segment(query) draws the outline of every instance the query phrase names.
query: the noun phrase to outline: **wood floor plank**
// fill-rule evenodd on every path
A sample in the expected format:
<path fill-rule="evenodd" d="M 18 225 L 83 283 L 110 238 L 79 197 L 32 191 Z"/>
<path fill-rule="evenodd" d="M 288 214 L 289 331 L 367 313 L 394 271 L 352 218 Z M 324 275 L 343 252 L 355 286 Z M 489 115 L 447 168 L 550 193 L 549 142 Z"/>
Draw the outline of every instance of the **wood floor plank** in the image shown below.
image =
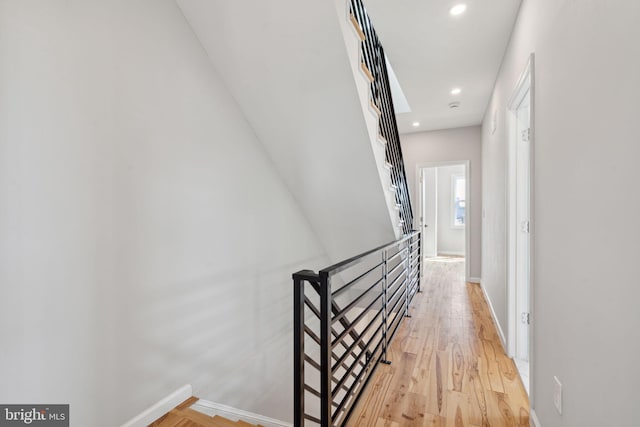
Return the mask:
<path fill-rule="evenodd" d="M 378 418 L 376 421 L 375 427 L 400 427 L 400 423 L 393 421 L 383 418 Z"/>
<path fill-rule="evenodd" d="M 464 376 L 465 360 L 460 343 L 456 342 L 452 344 L 451 354 L 450 369 L 450 382 L 449 386 L 452 391 L 462 392 L 462 387 Z"/>
<path fill-rule="evenodd" d="M 407 393 L 407 402 L 401 415 L 403 419 L 402 424 L 408 426 L 421 427 L 424 423 L 426 403 L 426 396 L 416 393 Z"/>
<path fill-rule="evenodd" d="M 173 427 L 179 423 L 182 418 L 174 413 L 173 412 L 169 412 L 157 420 L 147 426 L 150 427 Z"/>
<path fill-rule="evenodd" d="M 482 290 L 478 284 L 464 283 L 464 264 L 460 259 L 454 260 L 444 258 L 438 261 L 426 261 L 421 293 L 416 294 L 410 311 L 413 317 L 404 320 L 387 354 L 393 362 L 392 366 L 380 365 L 349 421 L 349 426 L 386 427 L 422 426 L 427 427 L 521 427 L 529 426 L 529 408 L 528 399 L 512 360 L 505 354 Z"/>
<path fill-rule="evenodd" d="M 373 427 L 377 424 L 380 413 L 384 407 L 386 395 L 393 376 L 390 367 L 384 365 L 379 367 L 377 372 L 371 383 L 368 387 L 368 392 L 363 398 L 363 406 L 371 409 L 368 411 L 362 411 L 357 415 L 353 415 L 351 419 L 352 425 L 360 427 Z"/>
<path fill-rule="evenodd" d="M 198 399 L 196 398 L 190 398 L 148 426 L 151 427 L 251 427 L 260 427 L 241 421 L 232 421 L 222 417 L 218 416 L 213 417 L 190 408 Z"/>
<path fill-rule="evenodd" d="M 394 357 L 392 367 L 393 374 L 387 395 L 386 403 L 381 414 L 382 418 L 398 422 L 402 422 L 403 419 L 402 414 L 406 401 L 408 391 L 413 380 L 413 375 L 416 358 L 415 354 L 405 352 Z"/>
<path fill-rule="evenodd" d="M 215 423 L 222 427 L 237 427 L 237 424 L 233 421 L 227 419 L 218 415 L 214 415 L 213 419 Z"/>
<path fill-rule="evenodd" d="M 504 387 L 502 382 L 502 378 L 496 358 L 496 349 L 493 341 L 486 340 L 482 340 L 482 345 L 484 357 L 482 359 L 486 364 L 486 373 L 492 390 L 497 392 L 504 393 Z"/>
<path fill-rule="evenodd" d="M 194 422 L 194 421 L 187 419 L 182 418 L 173 426 L 176 427 L 207 427 L 202 424 Z"/>
<path fill-rule="evenodd" d="M 451 391 L 447 391 L 447 402 L 446 427 L 467 427 L 470 425 L 469 416 L 469 396 L 459 392 Z"/>

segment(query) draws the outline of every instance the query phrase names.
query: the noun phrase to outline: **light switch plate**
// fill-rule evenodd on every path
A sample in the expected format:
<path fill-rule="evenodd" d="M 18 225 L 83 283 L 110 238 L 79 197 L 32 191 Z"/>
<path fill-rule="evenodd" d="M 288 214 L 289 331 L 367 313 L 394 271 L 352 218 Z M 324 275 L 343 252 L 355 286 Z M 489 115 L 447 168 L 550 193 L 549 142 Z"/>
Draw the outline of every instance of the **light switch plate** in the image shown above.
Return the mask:
<path fill-rule="evenodd" d="M 491 132 L 492 136 L 495 132 L 497 127 L 497 109 L 494 109 L 492 115 L 491 130 Z"/>
<path fill-rule="evenodd" d="M 555 406 L 559 414 L 562 414 L 562 385 L 558 378 L 554 375 L 554 380 L 553 401 Z"/>

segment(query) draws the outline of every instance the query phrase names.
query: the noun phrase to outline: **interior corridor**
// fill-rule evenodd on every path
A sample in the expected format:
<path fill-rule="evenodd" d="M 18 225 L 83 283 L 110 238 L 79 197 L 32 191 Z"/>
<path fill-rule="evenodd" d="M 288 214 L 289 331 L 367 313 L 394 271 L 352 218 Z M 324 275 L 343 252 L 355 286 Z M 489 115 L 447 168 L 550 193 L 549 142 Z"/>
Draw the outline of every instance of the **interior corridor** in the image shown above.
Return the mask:
<path fill-rule="evenodd" d="M 412 317 L 405 319 L 392 343 L 388 357 L 392 365 L 380 364 L 352 415 L 349 426 L 419 426 L 492 427 L 529 426 L 529 408 L 528 399 L 513 362 L 504 352 L 480 286 L 464 282 L 464 258 L 439 258 L 425 261 L 422 291 L 414 299 L 410 313 Z"/>

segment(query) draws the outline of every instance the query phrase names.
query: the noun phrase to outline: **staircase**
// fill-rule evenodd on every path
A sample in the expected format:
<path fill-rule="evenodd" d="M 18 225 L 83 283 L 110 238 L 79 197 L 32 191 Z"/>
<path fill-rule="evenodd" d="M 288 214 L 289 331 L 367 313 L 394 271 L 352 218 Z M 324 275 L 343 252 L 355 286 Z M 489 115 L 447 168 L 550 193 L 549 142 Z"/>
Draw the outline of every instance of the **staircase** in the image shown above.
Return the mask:
<path fill-rule="evenodd" d="M 411 298 L 419 288 L 419 233 L 412 233 L 413 220 L 405 171 L 387 73 L 385 53 L 360 0 L 340 0 L 301 3 L 295 0 L 280 0 L 273 2 L 231 2 L 227 0 L 176 0 L 186 19 L 242 112 L 296 203 L 304 214 L 333 265 L 317 273 L 307 270 L 294 274 L 294 285 L 296 314 L 295 425 L 303 427 L 305 420 L 325 427 L 345 424 L 357 399 L 378 362 L 387 362 L 386 348 L 408 311 Z M 187 418 L 188 422 L 215 421 L 212 417 L 198 415 L 198 419 Z M 305 365 L 311 379 L 306 383 Z M 175 409 L 183 415 L 187 409 Z"/>
<path fill-rule="evenodd" d="M 342 17 L 338 18 L 334 1 L 324 1 L 301 3 L 295 0 L 281 0 L 273 2 L 233 2 L 222 0 L 177 0 L 178 4 L 191 27 L 269 156 L 283 181 L 300 207 L 326 252 L 329 261 L 334 262 L 396 239 L 399 232 L 399 221 L 389 169 L 397 169 L 385 163 L 385 144 L 381 140 L 372 145 L 370 125 L 377 126 L 374 104 L 369 107 L 373 112 L 364 113 L 352 68 L 358 59 L 358 41 L 351 33 L 353 53 L 346 48 L 343 26 L 350 25 L 347 2 L 341 0 Z"/>
<path fill-rule="evenodd" d="M 191 397 L 163 416 L 149 425 L 149 427 L 259 427 L 241 420 L 233 421 L 218 415 L 210 416 L 195 410 L 190 407 L 199 400 L 195 397 Z"/>
<path fill-rule="evenodd" d="M 335 0 L 337 11 L 358 93 L 377 166 L 390 217 L 393 221 L 396 238 L 409 233 L 413 227 L 413 218 L 401 147 L 388 75 L 386 55 L 370 18 L 366 11 L 362 0 Z"/>

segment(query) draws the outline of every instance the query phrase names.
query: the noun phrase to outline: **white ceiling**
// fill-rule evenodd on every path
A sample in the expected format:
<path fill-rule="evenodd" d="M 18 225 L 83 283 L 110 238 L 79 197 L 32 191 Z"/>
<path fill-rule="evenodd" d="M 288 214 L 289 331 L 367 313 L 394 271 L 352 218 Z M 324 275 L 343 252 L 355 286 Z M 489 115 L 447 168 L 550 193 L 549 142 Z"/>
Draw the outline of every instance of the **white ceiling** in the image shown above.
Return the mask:
<path fill-rule="evenodd" d="M 493 87 L 521 0 L 363 0 L 412 112 L 396 114 L 400 133 L 460 127 L 480 124 Z M 450 7 L 463 2 L 468 6 L 466 12 L 458 16 L 449 15 Z M 451 90 L 454 86 L 463 89 L 459 95 L 451 95 Z M 460 108 L 450 109 L 449 102 L 460 101 Z M 421 123 L 418 128 L 411 125 L 416 121 Z"/>

